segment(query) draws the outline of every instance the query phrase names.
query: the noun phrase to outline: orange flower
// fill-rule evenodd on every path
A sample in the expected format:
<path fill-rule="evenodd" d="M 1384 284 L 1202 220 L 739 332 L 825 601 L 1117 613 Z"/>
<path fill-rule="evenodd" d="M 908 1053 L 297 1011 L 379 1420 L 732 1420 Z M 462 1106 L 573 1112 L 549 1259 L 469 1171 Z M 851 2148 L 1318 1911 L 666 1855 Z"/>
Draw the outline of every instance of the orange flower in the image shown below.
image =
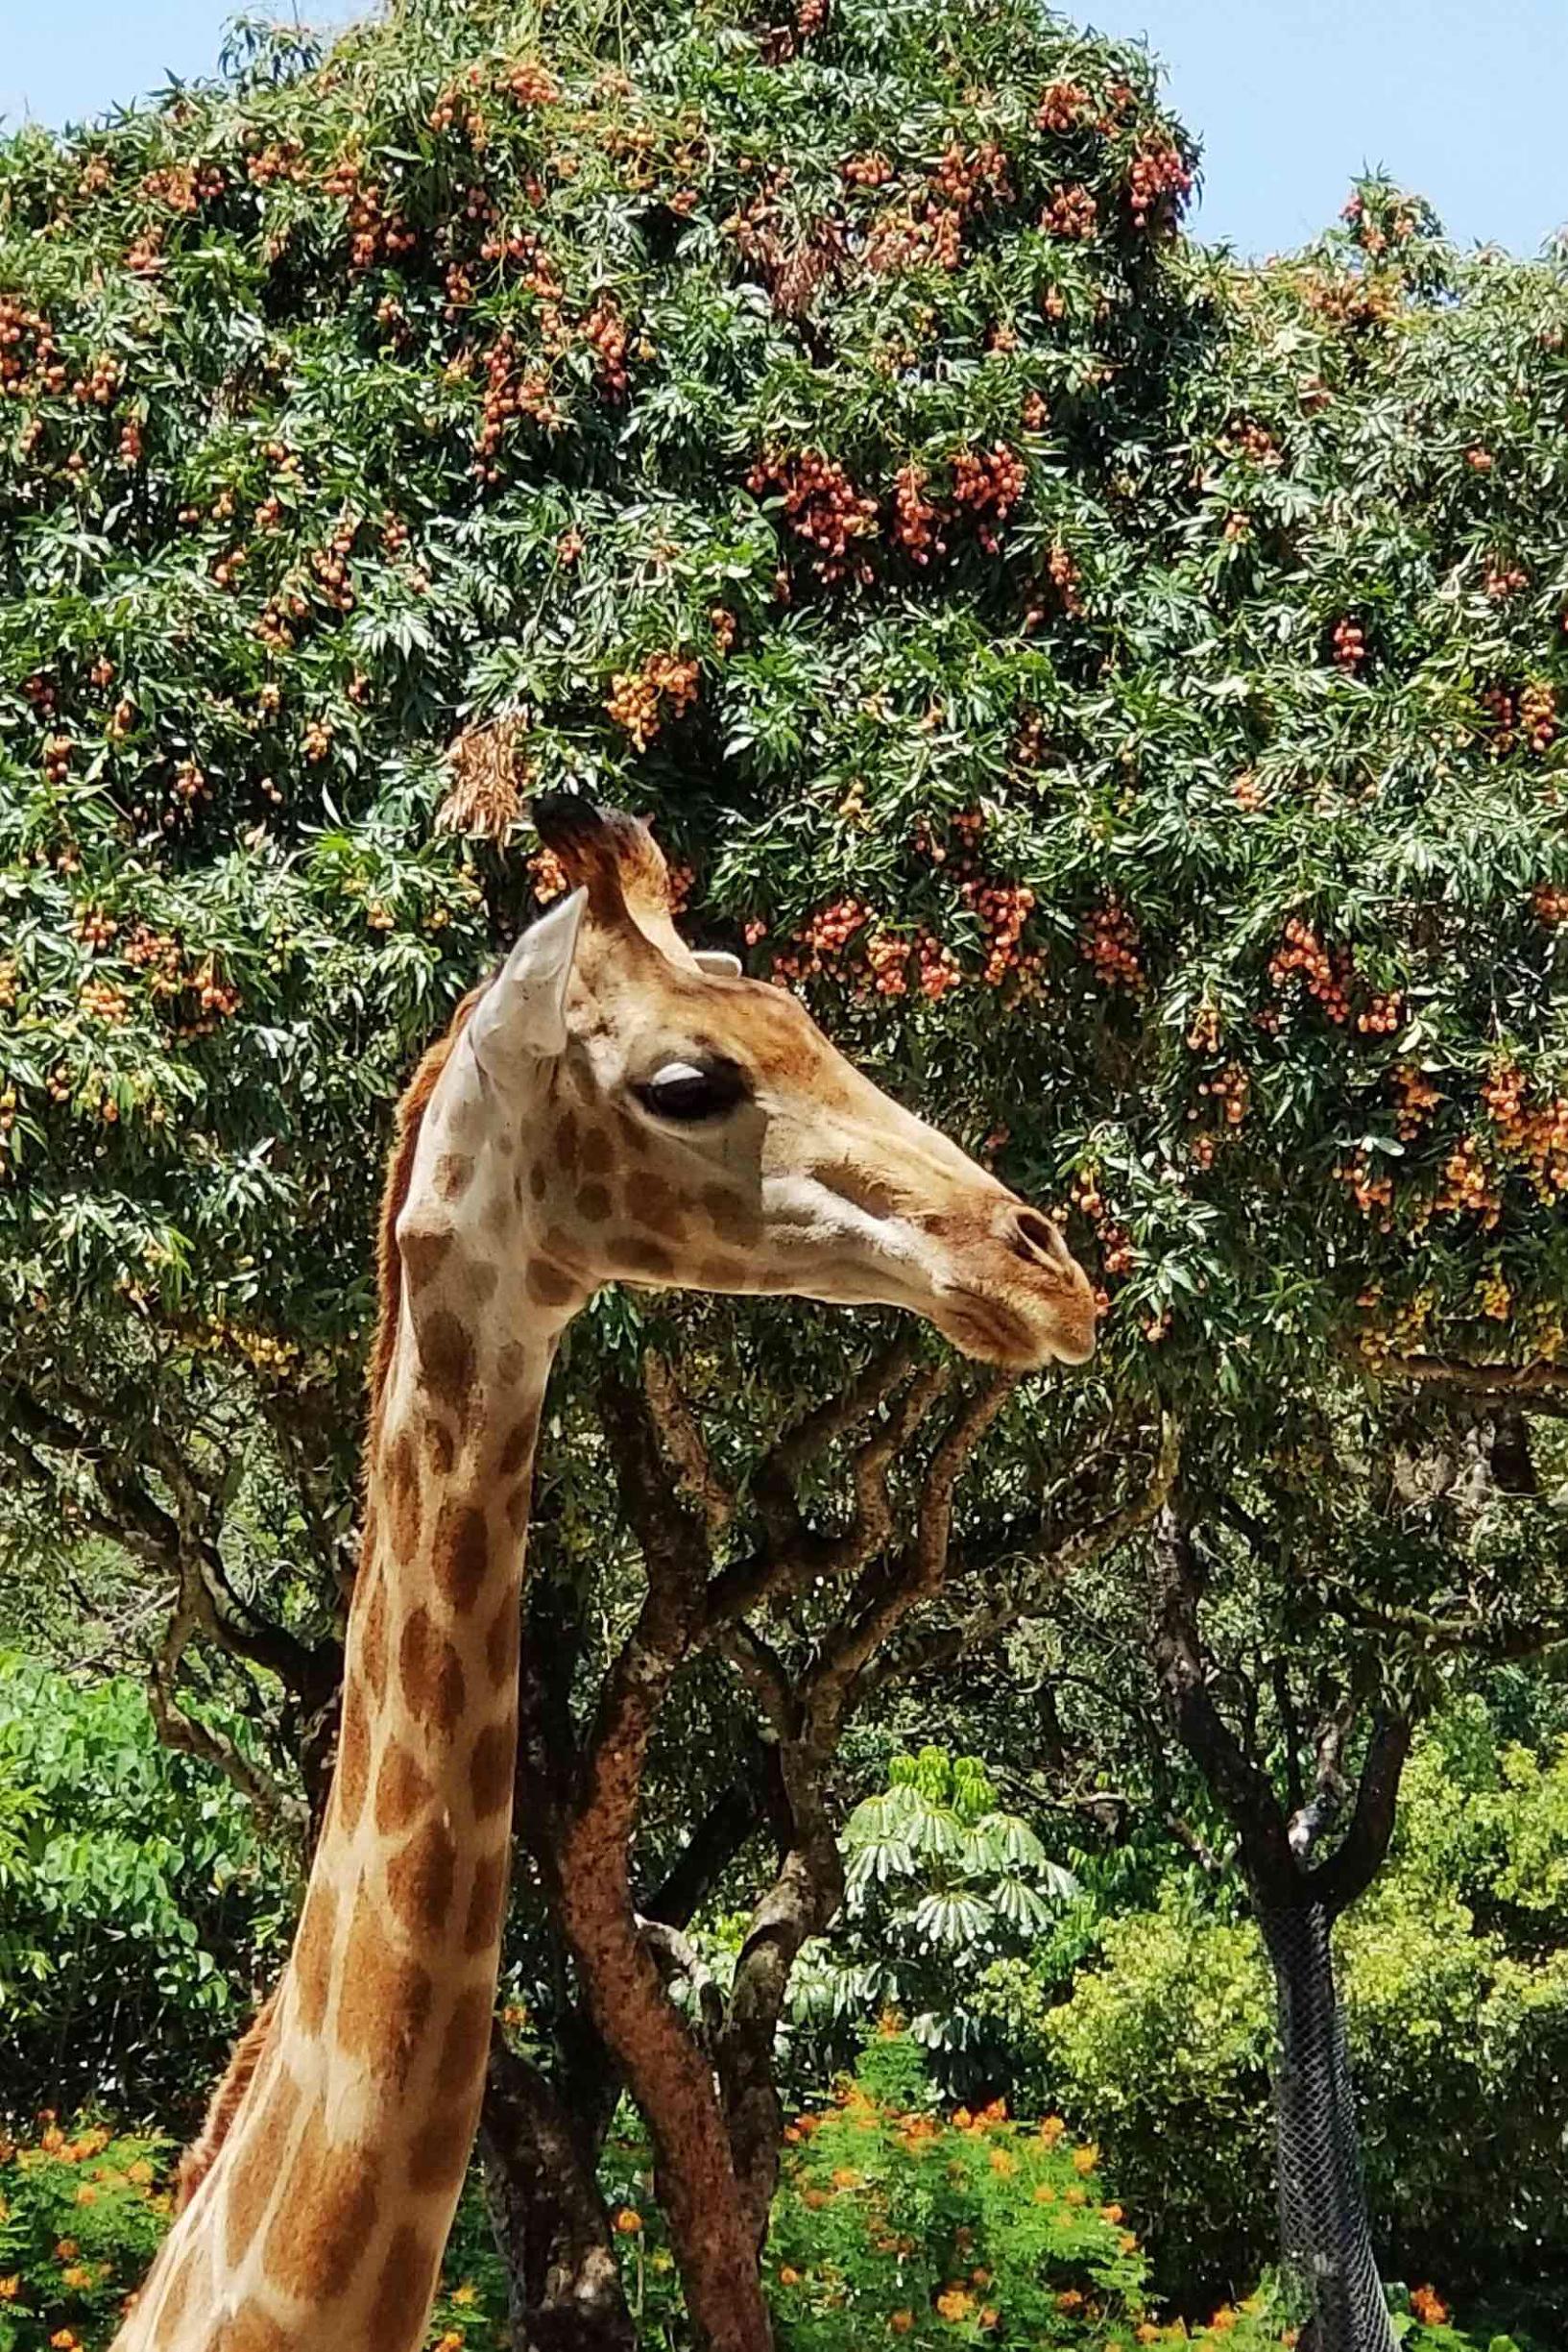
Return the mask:
<path fill-rule="evenodd" d="M 54 2251 L 57 2259 L 62 2262 L 73 2262 L 81 2251 L 77 2241 L 67 2238 L 63 2238 L 56 2243 Z"/>
<path fill-rule="evenodd" d="M 989 2160 L 991 2169 L 1001 2176 L 1009 2176 L 1017 2170 L 1017 2157 L 1009 2150 L 1001 2146 L 991 2149 Z"/>
<path fill-rule="evenodd" d="M 779 2283 L 785 2287 L 796 2287 L 802 2283 L 802 2273 L 791 2266 L 785 2265 L 781 2267 L 778 2275 Z"/>
<path fill-rule="evenodd" d="M 1109 2222 L 1120 2222 L 1123 2218 L 1123 2209 L 1119 2203 L 1111 2202 L 1100 2207 L 1100 2218 Z"/>
<path fill-rule="evenodd" d="M 1057 2193 L 1053 2186 L 1047 2183 L 1041 2183 L 1033 2190 L 1033 2201 L 1042 2204 L 1048 2204 L 1055 2201 Z"/>
<path fill-rule="evenodd" d="M 1055 2300 L 1057 2309 L 1065 2314 L 1073 2314 L 1082 2310 L 1085 2299 L 1081 2291 L 1076 2290 L 1069 2290 L 1057 2294 Z"/>
<path fill-rule="evenodd" d="M 1073 2167 L 1081 2175 L 1086 2175 L 1095 2170 L 1099 2160 L 1099 2150 L 1097 2144 L 1091 2143 L 1074 2149 L 1073 2156 Z"/>
<path fill-rule="evenodd" d="M 1425 2325 L 1435 2326 L 1446 2323 L 1450 2316 L 1448 2308 L 1430 2285 L 1419 2286 L 1411 2291 L 1410 2299 L 1412 2312 Z"/>
<path fill-rule="evenodd" d="M 70 2329 L 60 2329 L 49 2340 L 53 2352 L 79 2352 L 80 2340 Z"/>
<path fill-rule="evenodd" d="M 10 2301 L 15 2299 L 20 2291 L 20 2274 L 12 2274 L 0 2278 L 0 2300 Z"/>
<path fill-rule="evenodd" d="M 856 2168 L 846 2167 L 838 2167 L 832 2173 L 832 2184 L 834 2188 L 843 2191 L 853 2190 L 862 2185 L 863 2176 Z"/>
<path fill-rule="evenodd" d="M 891 2314 L 887 2322 L 890 2332 L 901 2335 L 906 2335 L 912 2331 L 914 2320 L 913 2313 L 910 2309 L 905 2308 Z"/>
<path fill-rule="evenodd" d="M 940 2316 L 956 2325 L 968 2318 L 975 2308 L 975 2298 L 962 2287 L 955 2285 L 949 2288 L 935 2299 L 935 2307 Z"/>
<path fill-rule="evenodd" d="M 1000 2319 L 1000 2308 L 995 2305 L 988 2305 L 979 2312 L 977 2324 L 981 2328 L 988 2330 L 996 2327 Z"/>
<path fill-rule="evenodd" d="M 1040 2137 L 1049 2145 L 1053 2145 L 1064 2135 L 1066 2128 L 1065 2121 L 1059 2116 L 1051 2115 L 1043 2120 L 1040 2126 Z"/>
<path fill-rule="evenodd" d="M 614 2219 L 615 2229 L 619 2235 L 634 2236 L 642 2231 L 643 2225 L 640 2215 L 633 2208 L 623 2206 L 616 2209 Z"/>

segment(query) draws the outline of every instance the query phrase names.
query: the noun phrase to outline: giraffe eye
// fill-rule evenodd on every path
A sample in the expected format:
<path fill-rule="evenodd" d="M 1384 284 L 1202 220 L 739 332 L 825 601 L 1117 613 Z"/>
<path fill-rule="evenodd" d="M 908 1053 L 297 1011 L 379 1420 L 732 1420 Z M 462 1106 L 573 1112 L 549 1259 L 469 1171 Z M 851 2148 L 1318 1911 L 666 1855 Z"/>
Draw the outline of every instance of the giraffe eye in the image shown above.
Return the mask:
<path fill-rule="evenodd" d="M 718 1118 L 733 1110 L 745 1096 L 745 1082 L 739 1070 L 733 1064 L 718 1061 L 701 1065 L 685 1061 L 671 1061 L 635 1090 L 643 1106 L 656 1117 L 680 1124 L 695 1124 Z"/>

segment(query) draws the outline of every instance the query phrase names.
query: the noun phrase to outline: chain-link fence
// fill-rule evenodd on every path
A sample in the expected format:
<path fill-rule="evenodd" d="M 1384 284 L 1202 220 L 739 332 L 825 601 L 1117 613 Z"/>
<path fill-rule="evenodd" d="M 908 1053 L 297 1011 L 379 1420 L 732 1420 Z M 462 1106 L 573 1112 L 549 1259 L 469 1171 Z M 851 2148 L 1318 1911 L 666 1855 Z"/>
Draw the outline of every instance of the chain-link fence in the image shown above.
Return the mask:
<path fill-rule="evenodd" d="M 1278 2000 L 1277 2121 L 1282 2237 L 1288 2283 L 1310 2317 L 1300 2340 L 1300 2352 L 1395 2352 L 1395 2340 L 1371 2245 L 1342 2022 L 1333 1979 L 1330 1918 L 1320 1904 L 1264 1913 L 1261 1923 L 1276 1977 Z"/>

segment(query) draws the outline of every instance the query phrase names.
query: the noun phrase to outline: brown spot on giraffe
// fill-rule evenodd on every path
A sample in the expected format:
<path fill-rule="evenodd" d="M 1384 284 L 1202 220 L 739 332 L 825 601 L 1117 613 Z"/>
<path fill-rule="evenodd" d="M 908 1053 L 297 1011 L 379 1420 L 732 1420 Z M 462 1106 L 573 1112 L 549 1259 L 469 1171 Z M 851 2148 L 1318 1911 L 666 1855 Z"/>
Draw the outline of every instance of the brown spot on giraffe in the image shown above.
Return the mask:
<path fill-rule="evenodd" d="M 439 2113 L 417 2133 L 410 2146 L 407 2176 L 409 2188 L 419 2195 L 452 2190 L 460 2184 L 466 2170 L 474 2129 L 476 2101 L 471 2097 Z"/>
<path fill-rule="evenodd" d="M 486 1727 L 475 1740 L 469 1770 L 474 1819 L 481 1820 L 499 1810 L 511 1800 L 515 1757 L 515 1723 L 510 1713 L 503 1722 Z"/>
<path fill-rule="evenodd" d="M 261 2302 L 252 2300 L 246 2302 L 220 2323 L 213 2343 L 213 2352 L 293 2352 L 288 2333 Z"/>
<path fill-rule="evenodd" d="M 439 1479 L 445 1479 L 450 1475 L 455 1465 L 457 1449 L 455 1434 L 444 1419 L 433 1416 L 425 1421 L 423 1436 L 432 1472 Z"/>
<path fill-rule="evenodd" d="M 420 1949 L 435 1942 L 446 1926 L 451 1908 L 456 1860 L 456 1843 L 451 1831 L 444 1820 L 432 1819 L 419 1827 L 386 1865 L 387 1895 L 393 1913 Z"/>
<path fill-rule="evenodd" d="M 408 1747 L 395 1737 L 388 1744 L 375 1782 L 374 1818 L 376 1830 L 384 1836 L 406 1829 L 430 1802 L 433 1788 L 420 1760 Z"/>
<path fill-rule="evenodd" d="M 511 1481 L 531 1462 L 537 1431 L 537 1418 L 530 1413 L 514 1424 L 502 1445 L 495 1464 L 496 1476 Z"/>
<path fill-rule="evenodd" d="M 685 1204 L 681 1196 L 671 1184 L 652 1171 L 643 1173 L 624 1189 L 623 1203 L 626 1216 L 639 1225 L 668 1240 L 681 1240 L 686 1230 Z"/>
<path fill-rule="evenodd" d="M 325 2117 L 317 2115 L 302 2139 L 295 2162 L 300 2173 L 300 2201 L 309 2215 L 302 2227 L 299 2216 L 284 2209 L 277 2214 L 267 2235 L 263 2258 L 269 2284 L 315 2308 L 340 2299 L 352 2279 L 354 2266 L 345 2250 L 359 2248 L 368 2241 L 376 2220 L 381 2163 L 375 2150 L 355 2143 L 335 2143 L 327 2134 Z"/>
<path fill-rule="evenodd" d="M 753 1203 L 723 1186 L 710 1186 L 701 1194 L 702 1204 L 715 1232 L 722 1241 L 740 1249 L 755 1246 L 761 1229 L 761 1214 Z"/>
<path fill-rule="evenodd" d="M 374 1903 L 363 1889 L 350 1928 L 340 1975 L 334 2028 L 338 2048 L 385 2083 L 404 2089 L 431 2013 L 433 1984 L 427 1970 L 417 1961 L 389 1949 Z"/>
<path fill-rule="evenodd" d="M 248 2116 L 244 2136 L 224 2188 L 224 2248 L 229 2267 L 236 2267 L 254 2241 L 277 2186 L 279 2171 L 287 2153 L 301 2097 L 299 2086 L 286 2066 L 280 2066 L 253 2121 Z"/>
<path fill-rule="evenodd" d="M 441 2097 L 457 2097 L 471 2087 L 479 2073 L 489 2045 L 494 2000 L 488 1990 L 476 1986 L 460 1995 L 448 2020 L 438 2063 L 436 2086 Z"/>
<path fill-rule="evenodd" d="M 579 1156 L 579 1133 L 577 1120 L 570 1108 L 563 1108 L 559 1114 L 555 1134 L 555 1157 L 558 1166 L 568 1177 L 576 1173 Z"/>
<path fill-rule="evenodd" d="M 345 1685 L 335 1786 L 335 1798 L 339 1824 L 346 1833 L 356 1828 L 363 1807 L 370 1764 L 370 1738 L 369 1722 L 360 1675 L 354 1673 Z"/>
<path fill-rule="evenodd" d="M 517 1386 L 523 1378 L 529 1364 L 528 1351 L 519 1341 L 508 1341 L 501 1346 L 496 1359 L 496 1377 L 502 1385 L 509 1388 Z"/>
<path fill-rule="evenodd" d="M 313 1883 L 308 1894 L 292 1960 L 297 2020 L 302 2031 L 313 2037 L 321 2032 L 326 2012 L 331 1981 L 331 1966 L 337 1923 L 337 1894 L 331 1885 L 324 1880 Z"/>
<path fill-rule="evenodd" d="M 580 1154 L 580 1165 L 583 1176 L 601 1179 L 610 1175 L 616 1165 L 615 1147 L 608 1131 L 599 1124 L 588 1126 L 582 1140 Z"/>
<path fill-rule="evenodd" d="M 400 1235 L 399 1244 L 405 1273 L 412 1289 L 417 1290 L 425 1286 L 437 1273 L 452 1249 L 455 1238 L 454 1230 L 450 1225 L 443 1227 L 407 1229 Z"/>
<path fill-rule="evenodd" d="M 438 1520 L 431 1553 L 431 1570 L 437 1589 L 459 1615 L 471 1611 L 482 1588 L 489 1568 L 489 1540 L 484 1513 L 470 1503 L 454 1501 L 444 1504 Z"/>
<path fill-rule="evenodd" d="M 435 1307 L 422 1317 L 417 1325 L 421 1383 L 430 1396 L 462 1418 L 470 1405 L 475 1375 L 474 1344 L 469 1329 L 448 1307 Z"/>
<path fill-rule="evenodd" d="M 422 1603 L 412 1611 L 404 1623 L 398 1645 L 398 1669 L 402 1698 L 413 1719 L 441 1734 L 449 1734 L 458 1723 L 464 1708 L 466 1689 L 463 1664 L 457 1649 L 448 1637 L 439 1629 Z"/>
<path fill-rule="evenodd" d="M 551 1307 L 567 1305 L 579 1296 L 580 1285 L 576 1277 L 553 1260 L 539 1256 L 530 1262 L 525 1277 L 525 1288 L 528 1296 L 535 1303 Z"/>
<path fill-rule="evenodd" d="M 360 1627 L 358 1669 L 374 1708 L 378 1708 L 385 1693 L 387 1637 L 386 1627 L 387 1608 L 385 1579 L 382 1563 L 374 1562 L 369 1571 L 368 1588 Z"/>
<path fill-rule="evenodd" d="M 411 2342 L 410 2314 L 417 2314 L 422 2322 L 432 2292 L 441 2248 L 439 2243 L 408 2222 L 397 2227 L 382 2264 L 369 2316 L 370 2341 L 384 2338 L 396 2343 Z"/>
<path fill-rule="evenodd" d="M 470 1954 L 490 1947 L 499 1933 L 507 1888 L 508 1859 L 507 1851 L 503 1848 L 477 1863 L 470 1888 L 464 1935 L 464 1951 Z"/>
<path fill-rule="evenodd" d="M 670 1249 L 639 1232 L 614 1236 L 609 1246 L 614 1262 L 626 1273 L 663 1279 L 674 1276 L 676 1262 Z"/>
<path fill-rule="evenodd" d="M 435 1189 L 444 1201 L 454 1202 L 466 1192 L 473 1177 L 475 1163 L 472 1153 L 448 1152 L 439 1156 L 434 1175 Z"/>
<path fill-rule="evenodd" d="M 612 1214 L 613 1201 L 610 1190 L 603 1183 L 589 1181 L 580 1186 L 575 1198 L 575 1211 L 580 1220 L 591 1225 L 605 1223 Z"/>
<path fill-rule="evenodd" d="M 485 1646 L 486 1662 L 493 1681 L 497 1686 L 508 1683 L 515 1677 L 518 1662 L 520 1628 L 519 1604 L 516 1596 L 509 1592 L 499 1605 L 486 1634 Z"/>

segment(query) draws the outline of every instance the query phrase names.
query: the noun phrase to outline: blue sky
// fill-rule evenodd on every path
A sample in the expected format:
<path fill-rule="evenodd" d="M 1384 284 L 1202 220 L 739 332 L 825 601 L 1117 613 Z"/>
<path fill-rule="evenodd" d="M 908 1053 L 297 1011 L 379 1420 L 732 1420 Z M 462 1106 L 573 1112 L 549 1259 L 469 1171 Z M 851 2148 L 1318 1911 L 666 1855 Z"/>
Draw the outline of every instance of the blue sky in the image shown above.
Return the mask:
<path fill-rule="evenodd" d="M 1067 11 L 1113 33 L 1146 36 L 1168 64 L 1174 106 L 1205 143 L 1204 198 L 1194 225 L 1255 254 L 1298 244 L 1337 214 L 1352 176 L 1363 163 L 1382 164 L 1432 201 L 1455 236 L 1532 251 L 1568 220 L 1568 141 L 1562 131 L 1563 93 L 1568 90 L 1568 0 L 1081 0 Z M 155 85 L 168 69 L 188 76 L 212 67 L 233 0 L 0 0 L 0 114 L 12 121 L 28 112 L 50 124 L 82 118 Z M 353 12 L 353 0 L 298 0 L 307 20 L 335 22 Z M 270 0 L 277 14 L 294 13 L 293 0 Z"/>

